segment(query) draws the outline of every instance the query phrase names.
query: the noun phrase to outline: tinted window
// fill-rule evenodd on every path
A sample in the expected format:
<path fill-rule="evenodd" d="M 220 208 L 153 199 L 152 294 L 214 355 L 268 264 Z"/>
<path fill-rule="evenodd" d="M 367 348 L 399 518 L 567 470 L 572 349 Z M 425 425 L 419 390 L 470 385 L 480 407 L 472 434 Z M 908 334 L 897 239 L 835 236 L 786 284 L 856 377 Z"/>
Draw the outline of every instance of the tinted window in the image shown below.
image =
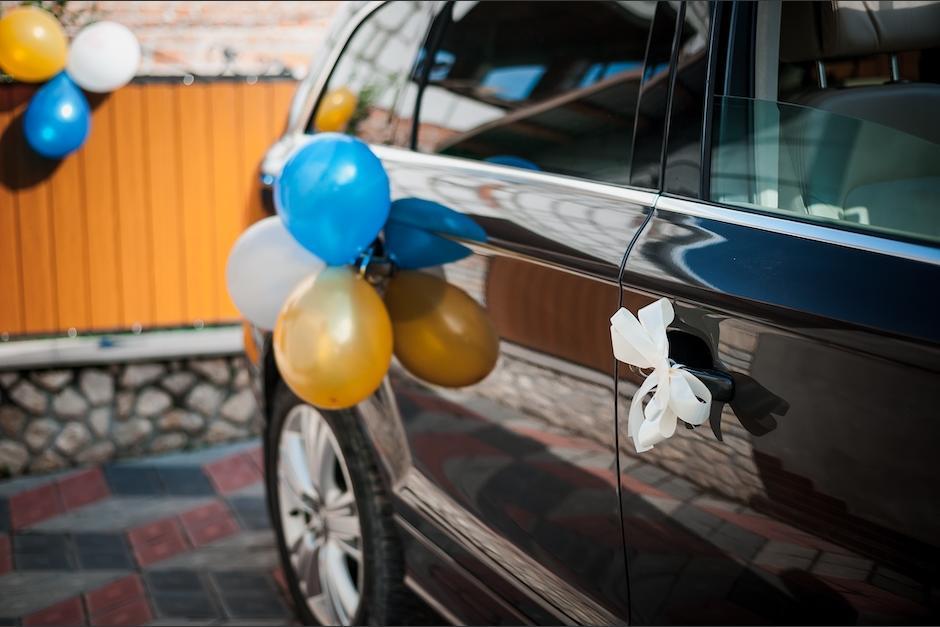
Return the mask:
<path fill-rule="evenodd" d="M 428 82 L 421 99 L 417 141 L 420 150 L 617 183 L 627 183 L 636 101 L 655 2 L 457 2 L 450 6 L 433 61 L 427 70 Z"/>
<path fill-rule="evenodd" d="M 940 3 L 913 3 L 893 8 L 885 3 L 858 8 L 841 3 L 835 12 L 829 3 L 787 3 L 782 7 L 779 53 L 755 69 L 758 85 L 768 84 L 768 91 L 755 98 L 715 97 L 710 198 L 716 201 L 860 229 L 899 234 L 940 241 L 940 132 L 936 123 L 936 111 L 940 109 L 940 87 L 934 63 L 940 38 Z M 797 36 L 805 31 L 819 33 L 819 39 Z M 860 36 L 870 31 L 878 36 Z"/>
<path fill-rule="evenodd" d="M 412 72 L 419 47 L 427 31 L 431 8 L 430 3 L 411 1 L 399 1 L 385 4 L 374 12 L 361 24 L 345 47 L 330 77 L 310 124 L 309 131 L 336 130 L 358 137 L 370 143 L 393 143 L 397 145 L 407 145 L 410 137 L 411 119 L 417 89 Z M 324 108 L 334 106 L 339 109 L 333 119 L 326 119 L 323 114 Z M 335 128 L 335 120 L 347 120 L 339 128 Z"/>

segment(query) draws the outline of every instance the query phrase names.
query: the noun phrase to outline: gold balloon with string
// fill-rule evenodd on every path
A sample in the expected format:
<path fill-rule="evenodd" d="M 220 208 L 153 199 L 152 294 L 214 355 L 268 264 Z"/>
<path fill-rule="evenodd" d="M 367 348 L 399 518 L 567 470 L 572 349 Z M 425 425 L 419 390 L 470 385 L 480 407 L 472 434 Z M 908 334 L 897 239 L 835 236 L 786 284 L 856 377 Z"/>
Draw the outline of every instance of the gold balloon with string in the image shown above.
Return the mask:
<path fill-rule="evenodd" d="M 359 99 L 352 91 L 345 87 L 340 87 L 326 93 L 321 101 L 316 113 L 314 121 L 314 129 L 319 132 L 341 132 L 345 130 L 348 123 L 355 111 Z"/>
<path fill-rule="evenodd" d="M 28 82 L 38 82 L 46 80 L 57 74 L 66 66 L 68 45 L 65 33 L 58 20 L 50 12 L 35 6 L 22 6 L 9 10 L 0 21 L 0 68 L 15 79 Z"/>
<path fill-rule="evenodd" d="M 275 325 L 273 347 L 277 366 L 286 383 L 300 398 L 317 407 L 325 409 L 340 409 L 350 407 L 366 399 L 379 387 L 390 365 L 393 344 L 391 323 L 383 301 L 372 286 L 349 267 L 330 267 L 299 284 L 285 302 Z"/>
<path fill-rule="evenodd" d="M 395 355 L 405 368 L 414 375 L 430 383 L 451 388 L 471 385 L 485 378 L 495 366 L 499 350 L 499 338 L 485 311 L 476 301 L 463 291 L 438 277 L 427 273 L 414 271 L 400 271 L 389 282 L 385 297 L 385 302 L 392 321 Z"/>

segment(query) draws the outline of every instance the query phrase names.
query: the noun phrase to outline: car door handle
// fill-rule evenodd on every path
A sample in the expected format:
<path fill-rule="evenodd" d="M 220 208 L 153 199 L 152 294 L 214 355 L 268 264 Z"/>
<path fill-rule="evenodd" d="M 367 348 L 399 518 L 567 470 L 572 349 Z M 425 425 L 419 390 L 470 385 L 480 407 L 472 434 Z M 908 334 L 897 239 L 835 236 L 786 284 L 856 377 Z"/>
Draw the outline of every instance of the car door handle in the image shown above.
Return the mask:
<path fill-rule="evenodd" d="M 716 369 L 706 369 L 690 368 L 686 367 L 684 369 L 694 375 L 708 388 L 711 393 L 713 401 L 724 402 L 729 402 L 733 399 L 734 393 L 734 381 L 730 374 Z"/>

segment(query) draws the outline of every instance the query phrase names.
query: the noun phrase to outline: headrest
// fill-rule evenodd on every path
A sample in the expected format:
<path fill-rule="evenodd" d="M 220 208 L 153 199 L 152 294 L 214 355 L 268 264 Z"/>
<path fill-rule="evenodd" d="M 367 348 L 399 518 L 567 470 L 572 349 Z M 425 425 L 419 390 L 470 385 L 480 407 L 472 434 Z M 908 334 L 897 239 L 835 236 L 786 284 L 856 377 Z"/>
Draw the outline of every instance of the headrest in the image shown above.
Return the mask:
<path fill-rule="evenodd" d="M 940 47 L 940 0 L 866 0 L 860 1 L 832 0 L 827 2 L 785 2 L 782 9 L 780 58 L 785 62 L 837 59 L 926 49 Z"/>

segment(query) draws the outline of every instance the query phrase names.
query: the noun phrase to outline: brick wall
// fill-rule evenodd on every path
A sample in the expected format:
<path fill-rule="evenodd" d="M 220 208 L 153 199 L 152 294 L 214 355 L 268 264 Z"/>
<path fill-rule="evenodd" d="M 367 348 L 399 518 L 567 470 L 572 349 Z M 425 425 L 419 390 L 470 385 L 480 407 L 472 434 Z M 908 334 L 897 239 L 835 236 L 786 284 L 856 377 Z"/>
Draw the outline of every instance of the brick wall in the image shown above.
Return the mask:
<path fill-rule="evenodd" d="M 113 20 L 128 26 L 140 40 L 143 54 L 139 76 L 173 76 L 189 74 L 210 76 L 228 74 L 246 76 L 290 74 L 296 78 L 304 76 L 311 57 L 325 37 L 329 22 L 341 2 L 263 1 L 101 1 L 73 0 L 67 3 L 62 19 L 71 33 L 92 20 Z M 6 10 L 21 3 L 16 1 L 2 0 L 0 6 Z"/>

